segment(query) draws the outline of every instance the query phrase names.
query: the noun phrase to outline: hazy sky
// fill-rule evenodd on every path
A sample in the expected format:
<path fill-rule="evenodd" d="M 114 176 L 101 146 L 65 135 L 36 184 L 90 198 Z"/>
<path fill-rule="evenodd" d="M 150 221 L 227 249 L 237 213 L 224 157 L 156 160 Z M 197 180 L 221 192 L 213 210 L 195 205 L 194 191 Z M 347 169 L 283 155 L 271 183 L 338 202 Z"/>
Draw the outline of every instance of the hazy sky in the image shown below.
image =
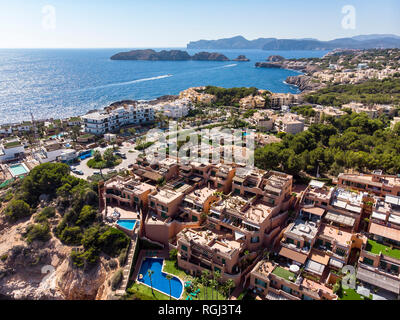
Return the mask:
<path fill-rule="evenodd" d="M 248 39 L 263 37 L 294 38 L 310 37 L 325 40 L 362 34 L 383 33 L 400 34 L 400 0 L 394 0 L 229 0 L 149 0 L 143 1 L 129 0 L 0 0 L 0 48 L 54 48 L 71 47 L 75 48 L 108 47 L 130 48 L 139 47 L 184 47 L 190 40 L 213 39 L 242 35 Z M 343 29 L 342 24 L 343 15 L 342 8 L 346 5 L 352 5 L 356 10 L 355 29 Z"/>

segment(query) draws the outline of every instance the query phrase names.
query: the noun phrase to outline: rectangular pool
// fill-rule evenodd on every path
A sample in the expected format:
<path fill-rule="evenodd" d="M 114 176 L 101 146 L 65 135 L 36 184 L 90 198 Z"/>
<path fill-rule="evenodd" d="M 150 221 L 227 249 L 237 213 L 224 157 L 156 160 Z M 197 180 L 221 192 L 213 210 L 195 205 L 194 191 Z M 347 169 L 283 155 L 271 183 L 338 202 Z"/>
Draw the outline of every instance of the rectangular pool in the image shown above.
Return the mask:
<path fill-rule="evenodd" d="M 137 222 L 137 220 L 131 219 L 132 220 L 124 219 L 120 219 L 122 220 L 118 220 L 117 223 L 118 225 L 128 230 L 132 231 L 134 228 Z"/>
<path fill-rule="evenodd" d="M 26 167 L 25 165 L 21 164 L 15 164 L 17 165 L 13 165 L 9 166 L 9 170 L 11 173 L 13 177 L 27 174 L 29 171 Z"/>

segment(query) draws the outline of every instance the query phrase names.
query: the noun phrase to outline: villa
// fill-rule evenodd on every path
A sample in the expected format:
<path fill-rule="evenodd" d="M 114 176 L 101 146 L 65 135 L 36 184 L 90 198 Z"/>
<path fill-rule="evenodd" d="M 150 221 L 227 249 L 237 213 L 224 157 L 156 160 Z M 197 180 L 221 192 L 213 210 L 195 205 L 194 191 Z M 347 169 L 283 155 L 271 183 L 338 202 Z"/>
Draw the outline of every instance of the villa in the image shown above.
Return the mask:
<path fill-rule="evenodd" d="M 11 161 L 16 160 L 24 156 L 25 152 L 25 149 L 18 138 L 9 138 L 7 139 L 3 139 L 0 145 L 0 162 L 7 162 Z"/>

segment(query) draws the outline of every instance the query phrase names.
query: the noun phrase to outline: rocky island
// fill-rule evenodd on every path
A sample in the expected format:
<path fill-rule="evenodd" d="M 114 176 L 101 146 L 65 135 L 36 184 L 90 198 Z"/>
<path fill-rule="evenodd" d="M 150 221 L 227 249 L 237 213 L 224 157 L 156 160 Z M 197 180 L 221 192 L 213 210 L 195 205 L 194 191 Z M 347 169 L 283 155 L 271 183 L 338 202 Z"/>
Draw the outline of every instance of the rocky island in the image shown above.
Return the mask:
<path fill-rule="evenodd" d="M 207 52 L 201 52 L 197 53 L 192 56 L 185 51 L 177 50 L 164 50 L 157 52 L 151 49 L 146 49 L 144 50 L 135 50 L 127 52 L 121 52 L 116 54 L 111 57 L 111 60 L 136 60 L 159 61 L 186 61 L 190 60 L 201 61 L 230 61 L 225 55 L 215 52 L 211 53 Z"/>
<path fill-rule="evenodd" d="M 251 60 L 249 59 L 244 55 L 240 55 L 235 59 L 232 61 L 241 62 L 247 62 Z"/>

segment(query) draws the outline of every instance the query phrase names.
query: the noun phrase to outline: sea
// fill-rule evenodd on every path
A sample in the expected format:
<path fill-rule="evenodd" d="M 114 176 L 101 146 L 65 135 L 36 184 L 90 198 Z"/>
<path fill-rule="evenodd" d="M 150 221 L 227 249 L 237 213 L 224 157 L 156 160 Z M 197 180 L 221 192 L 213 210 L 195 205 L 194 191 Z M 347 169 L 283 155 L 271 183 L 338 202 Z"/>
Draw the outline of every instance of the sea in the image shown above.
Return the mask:
<path fill-rule="evenodd" d="M 280 55 L 286 58 L 322 57 L 328 51 L 274 51 L 252 50 L 187 50 L 183 48 L 158 48 L 154 50 L 171 49 L 185 50 L 192 55 L 200 51 L 219 52 L 234 60 L 239 55 L 245 55 L 251 62 L 183 61 L 114 61 L 109 58 L 116 53 L 132 49 L 0 49 L 0 124 L 31 120 L 31 113 L 35 119 L 62 118 L 85 114 L 90 110 L 101 109 L 116 101 L 127 100 L 151 100 L 164 95 L 175 95 L 189 87 L 211 85 L 225 87 L 256 87 L 274 92 L 295 93 L 299 92 L 298 88 L 284 82 L 288 76 L 299 75 L 297 71 L 268 68 L 255 68 L 255 63 L 264 61 L 271 55 Z"/>

